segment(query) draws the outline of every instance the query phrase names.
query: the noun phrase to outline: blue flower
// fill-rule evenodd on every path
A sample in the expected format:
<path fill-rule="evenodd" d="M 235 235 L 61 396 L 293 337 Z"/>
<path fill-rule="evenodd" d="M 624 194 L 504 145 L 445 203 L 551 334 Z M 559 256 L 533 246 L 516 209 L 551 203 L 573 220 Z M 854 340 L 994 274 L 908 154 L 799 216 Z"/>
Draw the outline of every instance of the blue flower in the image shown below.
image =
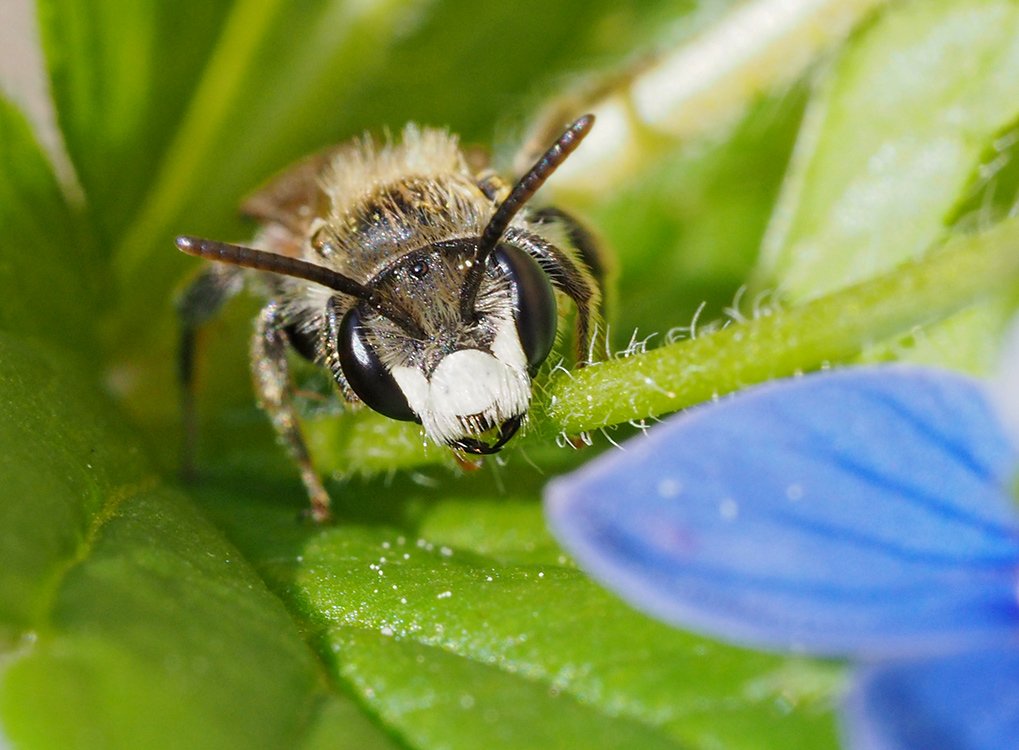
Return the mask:
<path fill-rule="evenodd" d="M 638 608 L 671 623 L 744 645 L 857 660 L 859 670 L 841 715 L 847 744 L 861 748 L 1004 748 L 1019 745 L 1019 524 L 1009 489 L 1017 455 L 978 381 L 948 372 L 903 366 L 848 369 L 771 383 L 670 419 L 651 433 L 549 485 L 545 508 L 554 533 L 585 570 Z"/>

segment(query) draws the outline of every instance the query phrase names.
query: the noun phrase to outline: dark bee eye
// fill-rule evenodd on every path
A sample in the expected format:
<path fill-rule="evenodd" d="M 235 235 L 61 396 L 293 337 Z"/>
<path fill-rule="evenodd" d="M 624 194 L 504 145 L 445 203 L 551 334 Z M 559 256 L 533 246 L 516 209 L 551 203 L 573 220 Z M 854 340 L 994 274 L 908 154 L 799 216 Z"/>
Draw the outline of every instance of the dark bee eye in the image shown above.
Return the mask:
<path fill-rule="evenodd" d="M 374 349 L 364 335 L 360 306 L 355 306 L 344 317 L 338 333 L 337 347 L 341 368 L 351 388 L 366 405 L 383 415 L 400 421 L 418 421 L 399 385 L 378 357 Z"/>
<path fill-rule="evenodd" d="M 516 297 L 514 317 L 519 337 L 528 361 L 528 367 L 532 376 L 548 356 L 554 343 L 557 326 L 557 311 L 555 297 L 550 281 L 536 260 L 520 249 L 506 244 L 500 244 L 494 252 L 493 256 L 513 285 Z"/>

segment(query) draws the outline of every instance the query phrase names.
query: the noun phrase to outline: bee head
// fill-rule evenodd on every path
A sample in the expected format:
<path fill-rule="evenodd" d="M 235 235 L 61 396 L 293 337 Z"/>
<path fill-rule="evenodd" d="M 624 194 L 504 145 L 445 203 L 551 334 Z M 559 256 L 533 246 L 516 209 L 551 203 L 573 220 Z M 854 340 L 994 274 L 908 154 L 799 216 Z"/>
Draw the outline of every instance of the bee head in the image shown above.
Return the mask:
<path fill-rule="evenodd" d="M 392 418 L 420 422 L 431 439 L 469 453 L 494 453 L 516 432 L 526 414 L 531 394 L 531 378 L 552 350 L 558 319 L 554 292 L 546 274 L 531 256 L 511 244 L 501 243 L 487 256 L 470 318 L 461 315 L 461 297 L 477 261 L 478 238 L 441 242 L 407 255 L 373 281 L 373 288 L 414 322 L 404 327 L 363 300 L 348 311 L 340 324 L 335 345 L 345 377 L 353 391 L 371 408 Z"/>

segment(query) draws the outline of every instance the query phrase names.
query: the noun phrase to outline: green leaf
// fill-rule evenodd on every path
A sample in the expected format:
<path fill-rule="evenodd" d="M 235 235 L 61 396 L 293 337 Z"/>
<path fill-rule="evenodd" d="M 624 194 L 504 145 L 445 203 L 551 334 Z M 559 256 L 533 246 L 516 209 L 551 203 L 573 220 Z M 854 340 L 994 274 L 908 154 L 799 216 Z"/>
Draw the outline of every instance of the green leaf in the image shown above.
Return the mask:
<path fill-rule="evenodd" d="M 313 456 L 325 471 L 387 476 L 330 482 L 341 523 L 323 530 L 299 522 L 305 492 L 248 388 L 246 343 L 257 300 L 248 298 L 205 331 L 208 356 L 202 370 L 202 482 L 184 491 L 172 481 L 179 441 L 170 291 L 190 262 L 173 249 L 172 235 L 191 231 L 233 241 L 251 236 L 232 214 L 240 196 L 291 159 L 320 146 L 411 119 L 449 125 L 469 142 L 513 137 L 531 104 L 596 68 L 612 68 L 709 25 L 734 3 L 667 0 L 628 6 L 606 0 L 479 5 L 457 0 L 414 3 L 304 2 L 38 2 L 58 118 L 86 198 L 81 206 L 66 201 L 20 114 L 0 104 L 0 472 L 6 482 L 0 517 L 0 711 L 4 737 L 24 747 L 691 747 L 833 747 L 831 708 L 841 687 L 839 668 L 741 651 L 673 630 L 635 613 L 586 579 L 545 532 L 538 498 L 548 475 L 585 461 L 593 452 L 556 448 L 552 432 L 594 427 L 674 409 L 763 378 L 847 356 L 1014 283 L 1015 222 L 1002 222 L 1007 198 L 974 234 L 919 262 L 881 266 L 884 275 L 838 291 L 802 284 L 806 304 L 661 349 L 543 382 L 530 431 L 504 459 L 463 477 L 442 450 L 423 457 L 419 429 L 366 413 L 338 416 L 311 398 Z M 998 136 L 1010 126 L 1013 9 L 1001 0 L 973 9 L 941 1 L 900 3 L 848 46 L 819 93 L 800 85 L 757 104 L 734 129 L 661 155 L 653 171 L 577 206 L 619 251 L 621 344 L 632 326 L 661 331 L 689 322 L 702 301 L 719 310 L 745 281 L 766 224 L 785 243 L 828 231 L 843 176 L 888 139 L 961 142 L 949 189 L 916 193 L 931 209 L 910 232 L 936 245 L 965 212 Z M 916 105 L 872 123 L 875 102 L 895 97 L 910 69 L 893 65 L 902 53 L 947 74 L 918 87 Z M 804 105 L 813 115 L 799 142 L 794 176 L 782 203 L 790 228 L 771 217 Z M 964 77 L 919 53 L 957 48 Z M 881 205 L 872 235 L 883 238 L 895 209 Z M 794 253 L 771 269 L 780 283 L 799 260 Z M 837 125 L 852 150 L 820 138 Z M 406 473 L 423 461 L 447 463 Z"/>
<path fill-rule="evenodd" d="M 732 303 L 735 292 L 745 282 L 757 259 L 757 252 L 776 201 L 803 112 L 805 86 L 759 102 L 725 137 L 691 148 L 663 151 L 654 167 L 628 183 L 615 185 L 583 207 L 590 224 L 598 229 L 615 261 L 619 289 L 613 291 L 612 326 L 625 340 L 634 329 L 640 331 L 638 339 L 656 332 L 655 344 L 661 344 L 671 329 L 687 326 L 702 305 L 708 309 L 701 322 L 706 323 Z"/>
<path fill-rule="evenodd" d="M 347 699 L 327 691 L 321 668 L 279 600 L 272 596 L 244 559 L 188 501 L 148 470 L 134 439 L 104 397 L 74 372 L 75 361 L 0 333 L 0 472 L 5 482 L 4 502 L 0 504 L 0 647 L 7 652 L 0 690 L 0 715 L 7 738 L 27 747 L 293 747 L 315 731 L 321 710 L 336 713 Z M 345 747 L 387 747 L 376 731 L 358 727 L 361 739 Z"/>
<path fill-rule="evenodd" d="M 37 0 L 37 14 L 59 123 L 70 157 L 106 241 L 112 241 L 135 214 L 188 101 L 190 92 L 201 74 L 232 4 L 229 0 L 201 1 L 135 0 Z"/>
<path fill-rule="evenodd" d="M 966 210 L 986 180 L 985 155 L 993 154 L 995 139 L 1019 118 L 1019 101 L 1011 82 L 1019 71 L 1019 9 L 1011 2 L 968 3 L 960 0 L 903 3 L 882 16 L 833 65 L 812 102 L 787 184 L 766 244 L 762 276 L 778 282 L 784 297 L 796 302 L 880 273 L 905 260 L 920 257 L 955 224 L 967 225 Z M 865 354 L 868 359 L 904 358 L 982 372 L 995 365 L 998 339 L 1015 306 L 999 301 L 889 348 L 880 345 Z M 988 202 L 984 201 L 975 225 L 986 228 Z M 998 201 L 1009 194 L 1007 176 Z"/>
<path fill-rule="evenodd" d="M 89 407 L 96 394 L 85 382 L 60 376 L 60 370 L 69 364 L 27 344 L 20 344 L 7 332 L 0 334 L 0 385 L 4 397 L 0 404 L 0 457 L 8 501 L 0 505 L 4 565 L 0 567 L 0 615 L 5 626 L 28 628 L 40 620 L 49 604 L 53 586 L 76 555 L 104 510 L 106 494 L 122 494 L 141 478 L 135 449 L 121 437 L 120 445 L 109 445 L 118 428 L 109 417 Z"/>
<path fill-rule="evenodd" d="M 97 339 L 96 331 L 103 285 L 98 253 L 85 221 L 77 210 L 68 205 L 48 163 L 22 114 L 0 95 L 0 289 L 18 292 L 0 294 L 0 330 L 16 331 L 23 335 L 51 339 L 85 354 L 94 353 Z M 68 327 L 69 320 L 77 323 L 72 329 Z"/>
<path fill-rule="evenodd" d="M 794 738 L 809 747 L 832 743 L 832 728 L 824 711 L 838 683 L 830 670 L 815 666 L 790 675 L 780 659 L 721 646 L 674 630 L 640 615 L 592 583 L 555 547 L 544 528 L 538 503 L 522 498 L 492 498 L 473 480 L 462 501 L 441 500 L 441 495 L 400 481 L 380 491 L 377 485 L 347 488 L 342 508 L 354 508 L 340 527 L 312 532 L 294 527 L 292 511 L 252 504 L 248 495 L 224 488 L 209 494 L 210 508 L 270 584 L 309 625 L 337 677 L 349 683 L 372 712 L 414 747 L 714 747 L 746 748 L 784 745 Z M 362 522 L 370 496 L 382 503 L 419 508 L 398 526 Z M 517 484 L 541 480 L 517 469 Z M 793 701 L 799 710 L 790 715 L 781 695 Z"/>
<path fill-rule="evenodd" d="M 1019 7 L 1005 0 L 974 4 L 965 0 L 929 0 L 896 4 L 840 56 L 811 103 L 790 174 L 767 242 L 764 272 L 770 280 L 779 280 L 783 295 L 793 302 L 813 297 L 875 275 L 922 254 L 941 237 L 984 152 L 997 135 L 1019 117 L 1019 97 L 1013 84 L 1019 72 Z"/>

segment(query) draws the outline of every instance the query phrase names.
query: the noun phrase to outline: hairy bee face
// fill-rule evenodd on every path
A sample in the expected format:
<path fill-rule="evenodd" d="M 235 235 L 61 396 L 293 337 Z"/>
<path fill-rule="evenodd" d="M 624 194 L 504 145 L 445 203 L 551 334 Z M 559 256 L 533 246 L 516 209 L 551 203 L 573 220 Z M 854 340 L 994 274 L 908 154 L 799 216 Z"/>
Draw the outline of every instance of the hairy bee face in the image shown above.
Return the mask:
<path fill-rule="evenodd" d="M 477 252 L 477 239 L 461 239 L 438 243 L 407 255 L 376 278 L 374 288 L 399 309 L 406 311 L 413 325 L 402 327 L 363 301 L 346 312 L 334 344 L 347 383 L 360 399 L 378 412 L 395 419 L 420 422 L 431 439 L 471 453 L 494 453 L 515 433 L 527 411 L 531 395 L 531 377 L 548 355 L 554 341 L 557 319 L 555 298 L 550 282 L 538 263 L 521 249 L 501 242 L 487 258 L 485 272 L 470 315 L 463 315 L 462 299 Z"/>

